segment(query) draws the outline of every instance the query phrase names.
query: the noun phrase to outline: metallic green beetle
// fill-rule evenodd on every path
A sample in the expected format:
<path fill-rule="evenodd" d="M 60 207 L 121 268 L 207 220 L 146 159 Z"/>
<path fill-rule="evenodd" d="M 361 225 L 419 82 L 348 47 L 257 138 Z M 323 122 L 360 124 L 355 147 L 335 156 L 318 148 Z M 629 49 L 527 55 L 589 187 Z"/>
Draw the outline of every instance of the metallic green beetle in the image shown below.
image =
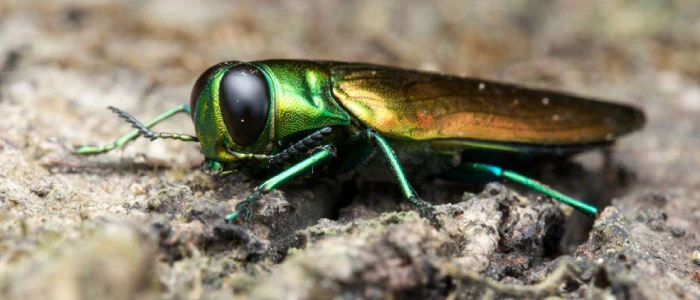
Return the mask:
<path fill-rule="evenodd" d="M 407 180 L 435 176 L 463 180 L 475 179 L 485 181 L 506 178 L 534 189 L 569 205 L 589 216 L 595 216 L 598 209 L 560 193 L 534 180 L 498 166 L 521 167 L 543 160 L 565 157 L 613 142 L 618 137 L 642 127 L 645 121 L 644 113 L 633 107 L 577 97 L 557 92 L 529 89 L 507 84 L 375 65 L 339 62 L 291 60 L 269 60 L 245 63 L 233 61 L 220 63 L 209 68 L 198 78 L 192 92 L 190 105 L 178 106 L 143 124 L 121 110 L 109 107 L 136 128 L 113 143 L 102 147 L 83 146 L 76 149 L 78 154 L 98 154 L 120 147 L 141 135 L 151 139 L 163 138 L 199 142 L 205 158 L 203 169 L 209 174 L 222 176 L 237 170 L 272 176 L 261 184 L 225 218 L 230 221 L 240 216 L 247 220 L 251 217 L 251 205 L 264 194 L 318 166 L 330 173 L 342 173 L 373 157 L 374 151 L 382 154 L 406 199 L 418 208 L 422 215 L 433 220 L 431 206 L 418 197 Z M 179 112 L 191 113 L 197 135 L 152 132 L 149 128 Z"/>

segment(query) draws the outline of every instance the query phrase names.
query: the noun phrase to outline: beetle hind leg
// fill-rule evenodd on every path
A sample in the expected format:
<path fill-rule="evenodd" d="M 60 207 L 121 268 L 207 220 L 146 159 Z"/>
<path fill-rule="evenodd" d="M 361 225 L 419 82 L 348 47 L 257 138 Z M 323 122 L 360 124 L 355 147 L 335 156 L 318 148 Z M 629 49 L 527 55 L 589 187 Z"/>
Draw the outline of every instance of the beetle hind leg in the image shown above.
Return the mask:
<path fill-rule="evenodd" d="M 479 174 L 481 174 L 487 178 L 505 178 L 530 188 L 551 197 L 556 200 L 572 207 L 582 213 L 594 219 L 598 211 L 596 207 L 563 194 L 538 181 L 510 170 L 503 169 L 494 165 L 479 163 L 465 163 L 460 166 L 461 170 Z"/>
<path fill-rule="evenodd" d="M 435 227 L 440 227 L 440 223 L 435 216 L 433 206 L 429 203 L 421 199 L 413 189 L 408 180 L 393 150 L 387 141 L 382 136 L 371 130 L 364 131 L 364 133 L 369 139 L 377 144 L 389 163 L 394 174 L 395 174 L 402 192 L 408 201 L 419 210 L 421 216 L 429 220 Z"/>

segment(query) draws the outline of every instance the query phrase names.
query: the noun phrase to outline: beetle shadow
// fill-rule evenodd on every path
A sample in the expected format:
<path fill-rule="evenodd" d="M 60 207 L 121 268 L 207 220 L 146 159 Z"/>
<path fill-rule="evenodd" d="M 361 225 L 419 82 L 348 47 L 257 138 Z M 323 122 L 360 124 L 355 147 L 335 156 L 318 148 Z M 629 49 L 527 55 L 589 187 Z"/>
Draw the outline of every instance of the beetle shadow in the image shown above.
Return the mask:
<path fill-rule="evenodd" d="M 611 204 L 612 199 L 624 195 L 636 180 L 634 173 L 615 160 L 610 150 L 605 149 L 582 154 L 574 158 L 554 161 L 547 163 L 537 164 L 533 167 L 515 169 L 520 173 L 537 180 L 564 194 L 593 205 L 599 208 L 599 212 Z M 338 212 L 330 218 L 340 220 L 354 216 L 364 216 L 371 217 L 378 214 L 409 208 L 396 182 L 346 181 L 333 211 Z M 465 192 L 477 194 L 483 191 L 486 184 L 450 181 L 439 179 L 432 179 L 411 183 L 417 192 L 423 199 L 436 205 L 461 202 Z M 554 247 L 549 255 L 555 256 L 572 252 L 581 244 L 587 240 L 595 220 L 575 210 L 568 219 L 564 228 L 565 232 L 558 247 Z M 524 186 L 504 180 L 505 185 L 532 199 L 540 194 Z"/>
<path fill-rule="evenodd" d="M 637 180 L 634 172 L 615 160 L 613 151 L 607 147 L 598 151 L 594 151 L 581 154 L 571 159 L 551 163 L 543 164 L 536 168 L 523 173 L 534 178 L 567 195 L 597 207 L 599 213 L 612 204 L 612 200 L 627 193 Z M 587 241 L 595 220 L 575 210 L 565 224 L 565 232 L 559 245 L 559 253 L 552 253 L 552 255 L 567 254 L 573 253 L 579 245 Z M 513 184 L 508 185 L 526 194 L 531 191 L 529 189 Z"/>
<path fill-rule="evenodd" d="M 581 155 L 574 160 L 562 165 L 555 165 L 543 175 L 542 180 L 548 183 L 552 182 L 552 186 L 578 199 L 597 207 L 599 215 L 607 206 L 612 205 L 612 199 L 625 195 L 634 186 L 637 179 L 635 172 L 614 159 L 614 153 L 609 149 L 604 149 Z M 566 224 L 566 231 L 559 248 L 565 253 L 573 253 L 578 246 L 587 241 L 595 220 L 575 210 Z"/>
<path fill-rule="evenodd" d="M 155 171 L 177 169 L 193 170 L 200 167 L 201 162 L 193 163 L 185 165 L 173 165 L 170 161 L 144 155 L 139 155 L 132 157 L 122 157 L 118 159 L 100 161 L 91 159 L 87 159 L 83 156 L 75 155 L 67 155 L 63 156 L 47 156 L 41 159 L 40 164 L 43 168 L 52 173 L 75 174 L 79 173 L 90 174 L 103 175 L 107 173 L 135 173 L 145 171 Z"/>

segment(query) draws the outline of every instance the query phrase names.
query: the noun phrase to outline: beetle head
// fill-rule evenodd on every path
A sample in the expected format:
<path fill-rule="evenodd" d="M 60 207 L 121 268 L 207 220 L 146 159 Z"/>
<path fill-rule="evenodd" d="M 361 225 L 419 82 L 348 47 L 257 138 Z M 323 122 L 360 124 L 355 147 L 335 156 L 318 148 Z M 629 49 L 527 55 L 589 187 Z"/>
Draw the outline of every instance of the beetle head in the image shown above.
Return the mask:
<path fill-rule="evenodd" d="M 219 63 L 209 68 L 197 79 L 191 94 L 190 105 L 196 133 L 201 145 L 202 152 L 206 158 L 204 168 L 207 173 L 221 174 L 233 169 L 260 163 L 260 158 L 271 152 L 272 130 L 272 100 L 270 88 L 265 74 L 256 67 L 250 64 L 233 61 Z"/>

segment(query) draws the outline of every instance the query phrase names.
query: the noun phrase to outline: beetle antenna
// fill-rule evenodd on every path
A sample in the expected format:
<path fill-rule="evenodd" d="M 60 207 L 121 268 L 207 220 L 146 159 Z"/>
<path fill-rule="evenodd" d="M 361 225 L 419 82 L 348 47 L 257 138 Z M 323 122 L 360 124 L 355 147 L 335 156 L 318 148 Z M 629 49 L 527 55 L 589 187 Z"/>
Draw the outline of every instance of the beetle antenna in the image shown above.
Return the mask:
<path fill-rule="evenodd" d="M 131 124 L 133 128 L 137 129 L 140 134 L 145 137 L 152 141 L 156 139 L 173 139 L 190 142 L 198 142 L 198 137 L 185 134 L 171 133 L 159 132 L 155 132 L 151 130 L 146 126 L 132 116 L 126 112 L 113 106 L 107 107 L 127 122 Z"/>
<path fill-rule="evenodd" d="M 276 154 L 269 157 L 268 161 L 270 165 L 275 165 L 277 166 L 282 165 L 292 159 L 300 153 L 302 153 L 319 146 L 322 140 L 332 132 L 332 127 L 325 127 L 316 131 L 280 152 Z"/>

